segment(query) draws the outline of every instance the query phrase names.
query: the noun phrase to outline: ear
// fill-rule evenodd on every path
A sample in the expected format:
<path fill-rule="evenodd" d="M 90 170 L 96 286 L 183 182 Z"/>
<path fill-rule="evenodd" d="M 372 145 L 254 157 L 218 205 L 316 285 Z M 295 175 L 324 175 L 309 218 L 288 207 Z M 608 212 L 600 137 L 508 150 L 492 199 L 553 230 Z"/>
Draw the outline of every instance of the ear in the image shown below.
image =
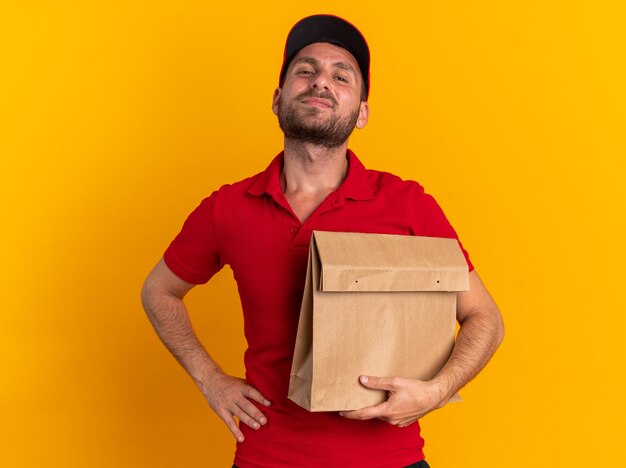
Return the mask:
<path fill-rule="evenodd" d="M 360 102 L 359 116 L 356 124 L 356 128 L 361 129 L 367 124 L 369 117 L 369 106 L 367 101 Z"/>
<path fill-rule="evenodd" d="M 279 87 L 277 88 L 276 88 L 273 94 L 272 103 L 272 110 L 275 115 L 279 114 L 278 113 L 278 105 L 282 89 Z"/>

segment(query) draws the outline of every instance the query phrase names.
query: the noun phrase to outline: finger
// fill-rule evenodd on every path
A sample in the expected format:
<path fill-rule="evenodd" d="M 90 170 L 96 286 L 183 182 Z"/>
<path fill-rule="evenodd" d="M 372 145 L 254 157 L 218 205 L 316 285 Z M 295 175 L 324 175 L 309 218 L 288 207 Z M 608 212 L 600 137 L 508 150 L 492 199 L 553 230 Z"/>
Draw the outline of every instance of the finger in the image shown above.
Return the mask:
<path fill-rule="evenodd" d="M 258 422 L 243 410 L 239 407 L 237 407 L 233 410 L 233 414 L 244 424 L 253 429 L 258 430 L 262 425 Z"/>
<path fill-rule="evenodd" d="M 242 443 L 245 439 L 243 434 L 239 428 L 234 418 L 232 413 L 227 410 L 224 410 L 218 413 L 219 417 L 223 420 L 235 438 L 236 438 L 237 442 Z"/>
<path fill-rule="evenodd" d="M 247 397 L 252 399 L 261 404 L 265 406 L 270 406 L 271 402 L 264 397 L 259 390 L 254 387 L 248 385 L 244 391 L 244 395 Z"/>
<path fill-rule="evenodd" d="M 248 417 L 253 419 L 257 424 L 263 425 L 267 423 L 267 419 L 263 413 L 254 405 L 247 399 L 242 399 L 244 400 L 237 401 L 238 409 L 245 413 Z"/>
<path fill-rule="evenodd" d="M 359 378 L 360 383 L 366 387 L 371 389 L 392 390 L 396 390 L 396 378 L 371 376 L 361 375 Z"/>
<path fill-rule="evenodd" d="M 410 419 L 406 419 L 399 421 L 389 421 L 390 423 L 399 427 L 406 427 L 412 424 L 418 420 L 415 418 L 408 418 Z"/>
<path fill-rule="evenodd" d="M 343 411 L 338 414 L 343 417 L 350 419 L 366 420 L 369 419 L 378 418 L 386 414 L 386 402 L 378 405 L 370 407 L 363 408 L 358 410 L 350 411 Z"/>

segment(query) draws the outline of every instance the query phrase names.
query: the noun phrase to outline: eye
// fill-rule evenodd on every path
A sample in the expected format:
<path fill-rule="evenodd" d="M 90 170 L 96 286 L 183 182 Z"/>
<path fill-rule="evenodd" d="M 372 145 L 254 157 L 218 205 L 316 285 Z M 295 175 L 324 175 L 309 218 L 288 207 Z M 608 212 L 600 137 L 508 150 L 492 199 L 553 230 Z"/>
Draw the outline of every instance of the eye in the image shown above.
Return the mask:
<path fill-rule="evenodd" d="M 347 78 L 345 76 L 341 75 L 337 75 L 336 77 L 335 75 L 335 79 L 341 82 L 347 83 L 349 82 Z"/>
<path fill-rule="evenodd" d="M 313 71 L 307 69 L 303 69 L 296 72 L 297 75 L 305 76 L 309 76 L 313 74 Z"/>

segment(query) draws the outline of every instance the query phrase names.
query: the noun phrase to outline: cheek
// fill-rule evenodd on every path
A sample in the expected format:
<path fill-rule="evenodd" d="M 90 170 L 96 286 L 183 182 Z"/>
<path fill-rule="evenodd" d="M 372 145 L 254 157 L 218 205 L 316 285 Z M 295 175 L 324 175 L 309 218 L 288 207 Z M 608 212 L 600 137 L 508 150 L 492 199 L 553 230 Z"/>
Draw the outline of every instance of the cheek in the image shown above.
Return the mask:
<path fill-rule="evenodd" d="M 350 108 L 356 110 L 360 110 L 361 105 L 360 96 L 356 96 L 352 93 L 351 92 L 347 92 L 342 96 L 338 96 L 341 100 L 343 102 Z"/>
<path fill-rule="evenodd" d="M 309 88 L 309 82 L 307 78 L 297 77 L 288 77 L 286 80 L 282 89 L 283 94 L 287 94 L 291 96 L 297 95 L 305 90 Z"/>
<path fill-rule="evenodd" d="M 334 88 L 336 93 L 343 101 L 350 102 L 355 104 L 360 104 L 360 92 L 351 87 L 343 86 L 338 86 Z"/>

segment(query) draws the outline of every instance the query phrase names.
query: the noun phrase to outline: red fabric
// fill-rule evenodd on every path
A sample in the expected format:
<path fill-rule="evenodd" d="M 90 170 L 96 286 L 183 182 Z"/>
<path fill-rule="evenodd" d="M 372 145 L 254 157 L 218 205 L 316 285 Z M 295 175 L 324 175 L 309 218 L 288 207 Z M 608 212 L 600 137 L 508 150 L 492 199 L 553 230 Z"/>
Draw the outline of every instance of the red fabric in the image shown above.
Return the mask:
<path fill-rule="evenodd" d="M 279 178 L 283 160 L 281 152 L 264 172 L 234 184 L 224 186 L 207 198 L 190 214 L 183 228 L 164 254 L 165 263 L 180 278 L 194 284 L 206 283 L 225 263 L 231 266 L 238 286 L 244 317 L 244 330 L 248 345 L 244 358 L 247 380 L 273 402 L 270 408 L 261 408 L 269 422 L 258 431 L 242 426 L 246 441 L 237 445 L 235 464 L 241 467 L 325 466 L 395 468 L 415 463 L 423 458 L 423 443 L 418 422 L 406 428 L 397 428 L 379 420 L 359 421 L 344 419 L 336 413 L 310 413 L 287 399 L 288 384 L 307 263 L 309 242 L 312 230 L 381 233 L 456 238 L 456 234 L 433 198 L 416 182 L 403 180 L 391 174 L 365 169 L 353 153 L 348 151 L 349 169 L 345 180 L 302 225 L 294 215 L 281 190 Z M 474 269 L 464 249 L 469 270 Z"/>

